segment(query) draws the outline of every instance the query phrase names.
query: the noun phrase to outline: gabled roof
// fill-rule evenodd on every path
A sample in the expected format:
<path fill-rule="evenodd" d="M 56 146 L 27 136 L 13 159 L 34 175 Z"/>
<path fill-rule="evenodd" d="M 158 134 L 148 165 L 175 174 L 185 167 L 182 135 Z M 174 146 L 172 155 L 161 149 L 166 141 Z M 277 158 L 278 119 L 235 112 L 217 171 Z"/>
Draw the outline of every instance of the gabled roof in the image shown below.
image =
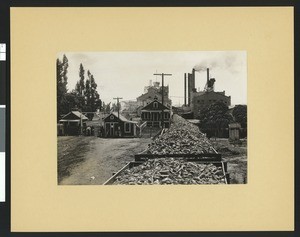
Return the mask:
<path fill-rule="evenodd" d="M 62 118 L 60 121 L 75 120 L 80 120 L 80 119 L 84 120 L 88 120 L 88 118 L 84 115 L 78 111 L 72 111 L 70 112 L 64 116 Z"/>
<path fill-rule="evenodd" d="M 138 122 L 131 121 L 124 117 L 123 115 L 119 114 L 119 119 L 124 122 L 131 123 L 136 123 Z M 118 113 L 116 112 L 111 112 L 109 115 L 104 118 L 104 120 L 110 116 L 113 115 L 117 118 L 118 118 Z"/>
<path fill-rule="evenodd" d="M 160 102 L 156 100 L 153 101 L 141 109 L 144 110 L 171 110 L 166 106 L 164 105 Z M 158 106 L 156 107 L 155 108 L 154 103 L 157 103 Z"/>

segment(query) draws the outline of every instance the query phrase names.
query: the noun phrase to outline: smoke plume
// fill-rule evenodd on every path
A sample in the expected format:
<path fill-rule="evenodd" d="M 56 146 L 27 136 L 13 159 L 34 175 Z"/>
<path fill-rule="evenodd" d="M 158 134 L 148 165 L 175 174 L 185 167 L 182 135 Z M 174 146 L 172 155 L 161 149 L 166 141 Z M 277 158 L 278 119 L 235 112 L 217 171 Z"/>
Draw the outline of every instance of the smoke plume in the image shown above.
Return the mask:
<path fill-rule="evenodd" d="M 227 53 L 224 53 L 224 57 L 220 56 L 217 58 L 212 58 L 200 61 L 199 63 L 194 66 L 195 71 L 202 72 L 202 71 L 206 71 L 207 68 L 214 69 L 218 69 L 227 70 L 232 73 L 234 74 L 238 72 L 238 70 L 241 65 L 239 61 L 237 59 L 236 55 Z"/>

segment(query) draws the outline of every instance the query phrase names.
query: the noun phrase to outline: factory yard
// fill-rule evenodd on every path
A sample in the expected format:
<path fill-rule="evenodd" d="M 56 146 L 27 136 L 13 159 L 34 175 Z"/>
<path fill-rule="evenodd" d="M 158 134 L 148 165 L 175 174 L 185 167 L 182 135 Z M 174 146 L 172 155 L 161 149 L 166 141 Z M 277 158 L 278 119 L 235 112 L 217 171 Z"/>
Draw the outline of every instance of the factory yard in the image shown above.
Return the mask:
<path fill-rule="evenodd" d="M 190 154 L 217 152 L 222 155 L 222 161 L 227 162 L 227 171 L 229 174 L 231 184 L 240 184 L 247 183 L 247 139 L 240 140 L 237 144 L 230 143 L 228 139 L 216 138 L 207 139 L 204 134 L 196 130 L 196 126 L 189 123 L 177 115 L 173 120 L 174 122 L 171 128 L 155 139 L 154 141 L 149 138 L 119 138 L 107 139 L 90 136 L 66 136 L 58 137 L 58 183 L 68 185 L 97 185 L 102 184 L 129 162 L 134 161 L 134 155 L 142 152 L 147 149 L 147 153 L 166 155 L 169 153 L 176 154 L 177 150 L 181 154 L 186 150 Z M 167 158 L 166 162 L 157 160 L 154 163 L 164 162 L 158 166 L 168 169 L 168 174 L 162 174 L 169 177 L 176 169 L 178 161 L 173 162 L 172 158 Z M 150 182 L 152 185 L 156 170 L 152 175 L 149 180 L 137 181 L 137 184 Z M 179 179 L 174 181 L 182 182 L 188 184 L 190 180 L 183 180 L 178 174 Z M 126 182 L 134 177 L 138 177 L 139 174 L 131 174 L 134 175 L 130 179 L 120 182 Z M 165 168 L 170 165 L 174 168 Z M 159 182 L 160 175 L 156 181 Z M 147 167 L 152 164 L 145 164 Z M 220 179 L 213 181 L 220 182 Z M 212 146 L 216 150 L 211 150 Z M 199 173 L 194 170 L 193 173 Z"/>
<path fill-rule="evenodd" d="M 140 153 L 146 149 L 151 140 L 150 138 L 121 138 L 107 139 L 89 136 L 62 136 L 58 138 L 58 184 L 65 185 L 98 185 L 103 183 L 112 176 L 112 174 L 120 169 L 129 162 L 134 160 L 134 154 Z"/>
<path fill-rule="evenodd" d="M 241 140 L 241 144 L 230 144 L 228 140 L 229 139 L 219 138 L 215 138 L 217 139 L 212 138 L 210 141 L 211 143 L 218 152 L 218 153 L 222 154 L 222 160 L 226 162 L 227 162 L 228 168 L 228 172 L 230 175 L 230 183 L 233 184 L 240 184 L 247 183 L 247 140 Z"/>

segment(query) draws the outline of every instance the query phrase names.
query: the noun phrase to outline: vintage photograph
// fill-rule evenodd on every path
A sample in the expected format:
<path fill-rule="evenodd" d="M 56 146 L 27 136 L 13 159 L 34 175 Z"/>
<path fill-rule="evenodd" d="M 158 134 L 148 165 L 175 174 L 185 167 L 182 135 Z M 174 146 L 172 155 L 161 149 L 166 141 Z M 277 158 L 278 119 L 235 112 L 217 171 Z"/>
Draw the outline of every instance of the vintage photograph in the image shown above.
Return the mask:
<path fill-rule="evenodd" d="M 162 185 L 243 184 L 247 182 L 247 51 L 164 51 L 158 52 L 113 51 L 109 52 L 61 52 L 56 57 L 57 108 L 57 176 L 59 185 Z"/>

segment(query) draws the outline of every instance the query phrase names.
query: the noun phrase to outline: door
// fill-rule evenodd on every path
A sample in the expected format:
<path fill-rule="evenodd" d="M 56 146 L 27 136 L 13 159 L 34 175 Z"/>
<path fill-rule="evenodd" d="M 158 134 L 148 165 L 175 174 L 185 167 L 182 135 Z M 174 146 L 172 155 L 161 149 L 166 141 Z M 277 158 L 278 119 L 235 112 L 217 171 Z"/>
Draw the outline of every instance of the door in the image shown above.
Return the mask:
<path fill-rule="evenodd" d="M 110 123 L 110 128 L 109 132 L 110 130 L 110 135 L 108 136 L 113 137 L 114 137 L 114 123 Z"/>

